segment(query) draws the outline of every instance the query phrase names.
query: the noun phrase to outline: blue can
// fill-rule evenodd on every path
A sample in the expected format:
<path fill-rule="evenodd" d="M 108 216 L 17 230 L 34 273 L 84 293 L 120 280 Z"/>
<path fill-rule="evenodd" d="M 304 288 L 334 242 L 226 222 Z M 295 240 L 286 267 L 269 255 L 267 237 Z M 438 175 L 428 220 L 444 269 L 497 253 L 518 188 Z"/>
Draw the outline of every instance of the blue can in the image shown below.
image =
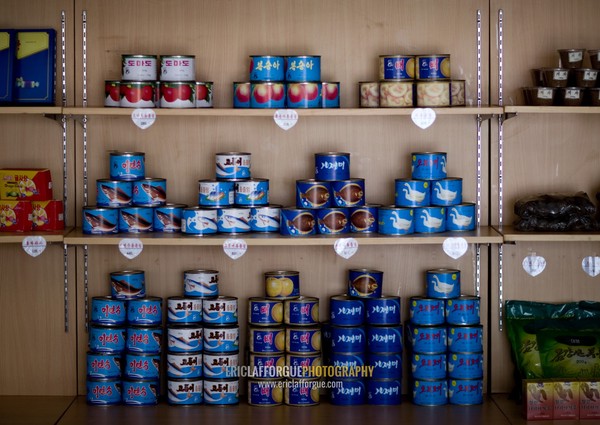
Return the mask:
<path fill-rule="evenodd" d="M 239 364 L 239 353 L 235 352 L 229 353 L 204 353 L 202 357 L 203 375 L 209 379 L 221 379 L 238 377 L 238 373 L 237 368 Z"/>
<path fill-rule="evenodd" d="M 203 334 L 203 343 L 205 352 L 214 353 L 239 352 L 239 327 L 235 324 L 234 326 L 214 327 L 205 327 Z"/>
<path fill-rule="evenodd" d="M 350 153 L 342 152 L 324 152 L 315 154 L 315 179 L 319 181 L 329 181 L 346 180 L 350 179 Z"/>
<path fill-rule="evenodd" d="M 146 297 L 128 301 L 127 320 L 130 325 L 162 325 L 162 298 L 158 297 Z"/>
<path fill-rule="evenodd" d="M 262 379 L 273 379 L 282 377 L 283 366 L 285 366 L 285 356 L 283 353 L 271 354 L 263 354 L 249 353 L 249 367 L 255 372 L 252 376 L 253 378 Z"/>
<path fill-rule="evenodd" d="M 361 379 L 344 379 L 334 378 L 332 381 L 332 388 L 330 392 L 330 400 L 331 404 L 341 406 L 361 405 L 366 403 L 367 399 L 367 391 L 365 381 Z"/>
<path fill-rule="evenodd" d="M 409 324 L 407 327 L 407 336 L 412 346 L 412 350 L 415 352 L 424 353 L 437 353 L 446 351 L 447 347 L 447 328 L 444 326 L 421 326 Z"/>
<path fill-rule="evenodd" d="M 280 300 L 292 299 L 300 297 L 300 286 L 299 271 L 287 271 L 269 271 L 264 273 L 265 283 L 265 292 L 267 297 L 271 299 L 282 299 Z M 318 312 L 317 314 L 317 322 L 318 320 Z"/>
<path fill-rule="evenodd" d="M 160 396 L 160 386 L 158 380 L 132 380 L 128 379 L 122 381 L 122 385 L 123 391 L 122 396 L 122 400 L 125 405 L 129 405 L 146 406 L 158 404 L 158 399 Z"/>
<path fill-rule="evenodd" d="M 313 211 L 306 209 L 287 207 L 281 209 L 280 213 L 281 215 L 280 234 L 287 236 L 307 236 L 316 234 L 317 230 L 316 222 L 317 221 Z"/>
<path fill-rule="evenodd" d="M 382 271 L 366 269 L 350 269 L 348 273 L 348 295 L 360 298 L 380 298 L 382 294 L 383 275 Z"/>
<path fill-rule="evenodd" d="M 187 207 L 182 210 L 181 232 L 184 234 L 198 236 L 216 234 L 218 230 L 218 226 L 217 222 L 218 210 L 216 209 L 196 207 Z"/>
<path fill-rule="evenodd" d="M 332 205 L 331 194 L 331 183 L 324 181 L 318 181 L 314 179 L 296 180 L 296 208 L 308 208 L 313 209 L 330 207 Z"/>
<path fill-rule="evenodd" d="M 284 323 L 293 326 L 313 326 L 319 324 L 319 299 L 315 297 L 300 296 L 296 298 L 284 300 L 283 304 L 284 308 Z"/>
<path fill-rule="evenodd" d="M 96 325 L 89 325 L 89 349 L 94 352 L 111 353 L 119 353 L 125 351 L 126 332 L 124 327 L 112 327 Z"/>
<path fill-rule="evenodd" d="M 167 369 L 167 378 L 197 378 L 202 377 L 203 367 L 203 357 L 202 353 L 196 352 L 169 352 L 166 357 Z"/>
<path fill-rule="evenodd" d="M 87 391 L 86 398 L 87 403 L 93 405 L 116 405 L 121 403 L 122 397 L 122 393 L 121 378 L 88 378 L 86 382 L 86 387 Z"/>
<path fill-rule="evenodd" d="M 285 349 L 285 333 L 282 327 L 269 327 L 259 328 L 250 327 L 248 333 L 248 344 L 250 352 L 261 354 L 283 353 Z"/>
<path fill-rule="evenodd" d="M 131 352 L 144 353 L 160 353 L 162 348 L 162 343 L 163 331 L 161 326 L 129 326 L 126 331 L 126 349 Z"/>
<path fill-rule="evenodd" d="M 427 297 L 431 298 L 446 299 L 450 299 L 459 297 L 461 292 L 460 279 L 460 270 L 454 269 L 446 269 L 443 268 L 439 269 L 428 270 L 426 273 L 426 289 Z"/>
<path fill-rule="evenodd" d="M 119 208 L 119 232 L 130 233 L 147 233 L 153 231 L 153 219 L 154 213 L 153 208 L 140 206 L 131 206 L 127 207 Z"/>
<path fill-rule="evenodd" d="M 202 299 L 176 296 L 167 298 L 167 322 L 175 324 L 190 324 L 202 322 Z"/>
<path fill-rule="evenodd" d="M 379 228 L 378 223 L 378 212 L 381 205 L 377 204 L 366 204 L 362 206 L 350 207 L 350 231 L 353 233 L 363 233 L 367 234 L 372 233 L 377 233 Z"/>
<path fill-rule="evenodd" d="M 308 328 L 304 327 L 300 328 L 288 327 L 285 330 L 285 338 L 286 352 L 293 354 L 316 354 L 320 352 L 322 344 L 321 341 L 321 333 L 319 328 Z"/>
<path fill-rule="evenodd" d="M 379 61 L 379 68 L 380 72 L 379 74 L 380 80 L 392 80 L 396 81 L 401 80 L 411 80 L 415 78 L 415 68 L 414 70 L 415 57 L 407 55 L 381 55 Z"/>
<path fill-rule="evenodd" d="M 473 296 L 461 296 L 457 298 L 446 300 L 445 309 L 446 320 L 448 324 L 455 325 L 475 325 L 480 323 L 480 298 Z"/>
<path fill-rule="evenodd" d="M 160 354 L 152 354 L 131 352 L 127 352 L 124 354 L 125 360 L 123 371 L 124 378 L 135 379 L 153 379 L 157 380 L 160 379 L 161 361 Z"/>
<path fill-rule="evenodd" d="M 160 178 L 149 178 L 133 181 L 133 205 L 148 206 L 156 206 L 165 205 L 167 200 L 166 183 L 166 179 Z"/>
<path fill-rule="evenodd" d="M 105 179 L 98 179 L 96 182 L 97 191 L 96 204 L 97 206 L 112 207 L 117 207 L 128 206 L 132 204 L 133 194 L 133 189 L 132 182 L 128 181 Z"/>
<path fill-rule="evenodd" d="M 203 348 L 203 328 L 201 324 L 187 325 L 179 325 L 169 324 L 167 327 L 167 342 L 168 352 L 173 353 L 188 353 L 201 352 Z"/>
<path fill-rule="evenodd" d="M 325 234 L 329 235 L 334 234 L 340 234 L 349 233 L 349 212 L 348 208 L 322 208 L 315 211 L 315 214 L 317 218 L 317 228 L 319 234 Z"/>
<path fill-rule="evenodd" d="M 365 204 L 365 193 L 364 178 L 354 178 L 350 179 L 331 181 L 331 189 L 333 196 L 334 205 L 340 207 L 346 207 L 361 206 Z"/>
<path fill-rule="evenodd" d="M 251 82 L 233 82 L 233 108 L 250 108 L 250 104 Z"/>
<path fill-rule="evenodd" d="M 322 95 L 321 91 L 322 87 L 320 82 L 290 82 L 286 84 L 287 107 L 293 109 L 318 108 L 322 108 Z"/>
<path fill-rule="evenodd" d="M 446 231 L 446 222 L 445 207 L 437 207 L 430 206 L 428 207 L 421 207 L 415 208 L 415 226 L 414 231 L 417 233 L 438 233 Z"/>
<path fill-rule="evenodd" d="M 217 214 L 217 227 L 219 232 L 233 234 L 250 232 L 250 208 L 245 208 L 227 207 L 218 209 Z"/>
<path fill-rule="evenodd" d="M 155 208 L 154 209 L 153 226 L 154 232 L 167 232 L 172 233 L 181 231 L 183 210 L 187 206 L 182 204 L 166 204 Z"/>
<path fill-rule="evenodd" d="M 447 342 L 449 351 L 457 353 L 478 353 L 483 351 L 483 329 L 482 325 L 472 325 L 470 326 L 448 326 Z"/>
<path fill-rule="evenodd" d="M 478 379 L 483 377 L 483 352 L 475 353 L 462 353 L 450 352 L 448 355 L 448 377 L 454 379 Z"/>
<path fill-rule="evenodd" d="M 411 356 L 411 371 L 413 379 L 437 380 L 446 378 L 446 373 L 447 357 L 445 352 L 441 353 L 421 353 L 413 352 Z"/>
<path fill-rule="evenodd" d="M 247 179 L 251 178 L 251 154 L 246 152 L 222 152 L 215 154 L 216 172 L 216 179 L 230 179 L 232 180 Z"/>
<path fill-rule="evenodd" d="M 250 209 L 250 227 L 253 232 L 280 232 L 280 217 L 281 205 L 272 204 L 265 206 L 255 206 Z"/>
<path fill-rule="evenodd" d="M 199 193 L 198 204 L 200 206 L 221 207 L 232 206 L 235 200 L 234 181 L 228 180 L 211 180 L 206 179 L 198 181 Z"/>
<path fill-rule="evenodd" d="M 145 177 L 145 154 L 141 152 L 110 152 L 110 179 L 115 180 L 121 180 L 132 181 L 142 179 Z"/>
<path fill-rule="evenodd" d="M 439 180 L 447 178 L 446 163 L 446 153 L 442 152 L 416 152 L 412 154 L 412 163 L 411 167 L 413 179 L 426 180 Z"/>
<path fill-rule="evenodd" d="M 146 295 L 145 280 L 145 272 L 140 270 L 128 270 L 124 271 L 110 272 L 111 296 L 115 299 L 128 300 L 140 298 L 144 298 Z"/>
<path fill-rule="evenodd" d="M 444 300 L 436 298 L 415 297 L 411 297 L 410 302 L 410 319 L 412 323 L 418 325 L 431 326 L 440 325 L 445 322 L 445 317 Z"/>
<path fill-rule="evenodd" d="M 235 378 L 231 379 L 215 380 L 205 378 L 203 391 L 204 403 L 208 405 L 233 405 L 239 403 L 239 379 Z"/>
<path fill-rule="evenodd" d="M 401 320 L 400 297 L 394 296 L 383 296 L 379 298 L 370 298 L 365 300 L 366 316 L 366 325 L 393 325 L 400 324 Z"/>
<path fill-rule="evenodd" d="M 431 205 L 442 206 L 447 206 L 460 204 L 462 201 L 462 178 L 447 178 L 431 182 Z"/>
<path fill-rule="evenodd" d="M 184 271 L 184 296 L 189 297 L 211 298 L 219 296 L 219 290 L 218 286 L 219 278 L 219 272 L 215 270 L 203 270 L 199 269 L 197 270 L 190 270 Z"/>
<path fill-rule="evenodd" d="M 403 179 L 395 179 L 395 205 L 402 207 L 413 207 L 430 206 L 430 182 L 425 180 Z"/>
<path fill-rule="evenodd" d="M 378 230 L 380 234 L 389 235 L 405 235 L 414 233 L 415 229 L 414 209 L 409 208 L 390 206 L 379 207 L 378 214 Z"/>
<path fill-rule="evenodd" d="M 285 65 L 283 56 L 278 56 L 250 55 L 250 69 L 249 78 L 251 82 L 270 81 L 283 81 L 285 74 Z"/>
<path fill-rule="evenodd" d="M 285 56 L 285 80 L 289 82 L 305 82 L 309 81 L 316 82 L 321 81 L 321 56 Z"/>
<path fill-rule="evenodd" d="M 450 379 L 448 382 L 448 396 L 450 404 L 457 405 L 474 405 L 483 403 L 483 379 Z"/>
<path fill-rule="evenodd" d="M 274 299 L 274 300 L 256 297 L 251 297 L 248 301 L 248 323 L 252 325 L 265 325 L 269 326 L 276 325 L 280 325 L 283 321 L 283 304 L 281 300 Z"/>
<path fill-rule="evenodd" d="M 412 381 L 412 399 L 414 404 L 424 406 L 438 406 L 448 404 L 448 384 L 446 379 L 438 380 L 422 380 L 416 379 Z"/>
<path fill-rule="evenodd" d="M 339 295 L 330 297 L 330 316 L 331 324 L 337 326 L 358 326 L 362 325 L 364 321 L 365 312 L 363 301 L 344 295 Z"/>
<path fill-rule="evenodd" d="M 170 405 L 180 405 L 184 406 L 193 405 L 198 405 L 203 403 L 203 380 L 200 378 L 190 378 L 186 379 L 167 379 L 167 400 Z"/>
<path fill-rule="evenodd" d="M 286 100 L 285 91 L 285 84 L 282 82 L 251 82 L 251 86 L 250 107 L 260 109 L 275 109 L 284 108 Z"/>
<path fill-rule="evenodd" d="M 82 231 L 85 234 L 114 234 L 118 233 L 119 208 L 109 207 L 87 206 L 83 208 Z"/>
<path fill-rule="evenodd" d="M 366 357 L 365 353 L 347 353 L 331 352 L 330 363 L 334 368 L 337 367 L 348 369 L 357 370 L 357 368 L 361 368 L 366 365 Z"/>
<path fill-rule="evenodd" d="M 454 205 L 446 209 L 446 230 L 451 231 L 467 231 L 474 230 L 476 226 L 476 207 L 474 203 L 462 203 L 464 204 Z"/>
<path fill-rule="evenodd" d="M 322 108 L 340 108 L 340 82 L 321 82 L 322 104 Z"/>
<path fill-rule="evenodd" d="M 320 396 L 318 384 L 318 380 L 302 379 L 297 380 L 291 380 L 284 389 L 284 401 L 286 405 L 293 406 L 312 406 L 318 404 L 320 400 Z"/>
<path fill-rule="evenodd" d="M 264 179 L 255 178 L 241 181 L 235 181 L 234 188 L 235 193 L 234 197 L 236 205 L 249 207 L 256 206 L 263 206 L 268 205 L 269 191 L 269 179 Z"/>
<path fill-rule="evenodd" d="M 403 340 L 402 325 L 396 326 L 367 326 L 367 351 L 370 353 L 401 353 L 403 349 Z"/>
<path fill-rule="evenodd" d="M 96 352 L 91 351 L 87 353 L 87 367 L 86 369 L 88 378 L 117 378 L 121 377 L 121 367 L 122 353 Z"/>
<path fill-rule="evenodd" d="M 248 380 L 248 404 L 252 406 L 275 406 L 283 404 L 283 380 L 279 379 L 275 379 L 273 380 Z"/>
<path fill-rule="evenodd" d="M 333 352 L 344 353 L 351 353 L 364 352 L 366 348 L 366 343 L 367 339 L 364 327 L 347 327 L 331 326 L 331 348 Z"/>
<path fill-rule="evenodd" d="M 306 378 L 308 379 L 317 378 L 319 374 L 317 370 L 321 365 L 321 353 L 318 354 L 306 355 L 286 354 L 286 364 L 290 369 L 290 378 Z"/>
<path fill-rule="evenodd" d="M 450 54 L 436 54 L 434 55 L 425 55 L 416 57 L 416 65 L 415 69 L 416 73 L 416 79 L 423 80 L 440 80 L 449 79 L 451 75 L 450 66 Z"/>
<path fill-rule="evenodd" d="M 236 324 L 238 321 L 238 300 L 236 297 L 226 296 L 220 296 L 215 299 L 207 299 L 203 300 L 203 323 L 210 325 L 221 325 Z"/>
<path fill-rule="evenodd" d="M 124 300 L 115 299 L 109 296 L 104 296 L 100 297 L 93 297 L 91 302 L 90 319 L 91 323 L 103 325 L 116 325 L 114 326 L 124 325 L 126 321 L 126 309 Z"/>
<path fill-rule="evenodd" d="M 395 379 L 402 380 L 402 353 L 369 353 L 367 356 L 367 365 L 372 366 L 373 367 L 372 372 L 371 379 Z"/>
<path fill-rule="evenodd" d="M 369 379 L 367 385 L 367 394 L 368 404 L 373 405 L 397 405 L 401 404 L 402 388 L 401 380 L 397 379 Z"/>

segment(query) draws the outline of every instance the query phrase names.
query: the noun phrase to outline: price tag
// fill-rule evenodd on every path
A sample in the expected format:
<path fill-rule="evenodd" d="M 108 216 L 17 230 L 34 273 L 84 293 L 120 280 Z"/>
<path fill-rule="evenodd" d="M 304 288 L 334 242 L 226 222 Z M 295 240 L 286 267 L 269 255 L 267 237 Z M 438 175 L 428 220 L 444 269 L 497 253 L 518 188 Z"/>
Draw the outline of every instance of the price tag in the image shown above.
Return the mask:
<path fill-rule="evenodd" d="M 535 277 L 541 273 L 542 273 L 546 266 L 546 261 L 544 257 L 536 255 L 537 254 L 533 253 L 524 258 L 522 264 L 523 268 L 530 276 Z"/>
<path fill-rule="evenodd" d="M 443 243 L 443 249 L 446 254 L 453 259 L 457 259 L 464 255 L 467 252 L 468 246 L 466 239 L 462 238 L 446 238 Z"/>
<path fill-rule="evenodd" d="M 150 109 L 146 109 L 138 108 L 133 111 L 131 116 L 133 121 L 136 126 L 143 130 L 148 128 L 153 125 L 156 119 L 156 114 L 154 110 Z"/>
<path fill-rule="evenodd" d="M 241 239 L 227 239 L 223 244 L 223 249 L 226 254 L 231 258 L 235 260 L 239 258 L 245 254 L 247 250 L 247 244 L 245 240 Z"/>
<path fill-rule="evenodd" d="M 295 126 L 298 120 L 298 114 L 295 110 L 289 109 L 280 109 L 275 111 L 274 116 L 274 120 L 277 125 L 284 130 L 288 130 Z"/>
<path fill-rule="evenodd" d="M 119 250 L 123 256 L 131 260 L 131 259 L 135 258 L 142 252 L 143 248 L 143 244 L 141 240 L 134 238 L 124 238 L 119 241 Z"/>
<path fill-rule="evenodd" d="M 434 110 L 430 108 L 420 108 L 413 110 L 411 116 L 413 123 L 423 130 L 429 127 L 435 122 L 436 118 L 436 114 Z"/>
<path fill-rule="evenodd" d="M 600 256 L 587 256 L 582 261 L 582 269 L 591 277 L 596 277 L 600 272 Z"/>
<path fill-rule="evenodd" d="M 45 250 L 47 243 L 45 239 L 41 236 L 28 236 L 23 239 L 22 244 L 23 250 L 29 255 L 33 257 L 37 257 Z"/>
<path fill-rule="evenodd" d="M 340 238 L 335 241 L 334 245 L 334 249 L 337 254 L 341 257 L 345 259 L 349 259 L 357 252 L 358 248 L 358 241 L 353 238 Z"/>

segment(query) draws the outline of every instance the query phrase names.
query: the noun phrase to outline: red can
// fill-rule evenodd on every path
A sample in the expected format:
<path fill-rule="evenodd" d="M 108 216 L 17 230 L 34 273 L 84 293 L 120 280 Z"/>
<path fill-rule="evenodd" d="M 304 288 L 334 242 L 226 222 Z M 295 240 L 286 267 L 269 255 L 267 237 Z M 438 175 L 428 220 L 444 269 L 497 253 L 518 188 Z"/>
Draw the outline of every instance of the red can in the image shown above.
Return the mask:
<path fill-rule="evenodd" d="M 140 82 L 128 81 L 123 81 L 120 85 L 120 107 L 149 108 L 155 107 L 155 82 L 149 81 Z"/>
<path fill-rule="evenodd" d="M 162 81 L 160 85 L 160 108 L 196 108 L 196 81 L 176 82 L 168 82 Z"/>

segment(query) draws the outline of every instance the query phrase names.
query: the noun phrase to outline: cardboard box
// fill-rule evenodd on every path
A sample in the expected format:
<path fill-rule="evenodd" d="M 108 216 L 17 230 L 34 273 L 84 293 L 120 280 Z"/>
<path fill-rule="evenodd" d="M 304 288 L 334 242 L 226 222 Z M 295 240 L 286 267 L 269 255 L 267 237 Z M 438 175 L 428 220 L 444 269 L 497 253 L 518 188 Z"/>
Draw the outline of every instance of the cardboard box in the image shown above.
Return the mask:
<path fill-rule="evenodd" d="M 554 406 L 553 419 L 556 420 L 564 419 L 575 420 L 579 419 L 579 381 L 569 381 L 557 380 L 553 382 L 554 390 Z"/>
<path fill-rule="evenodd" d="M 13 82 L 14 84 L 13 73 L 15 56 L 16 38 L 15 30 L 0 29 L 0 104 L 8 104 L 13 102 Z"/>
<path fill-rule="evenodd" d="M 552 381 L 534 380 L 523 380 L 523 417 L 527 420 L 549 420 L 553 419 L 554 404 L 553 401 L 553 392 L 554 390 Z"/>
<path fill-rule="evenodd" d="M 55 105 L 56 54 L 56 31 L 52 29 L 39 29 L 37 30 L 17 30 L 16 36 L 17 40 L 16 55 L 13 73 L 13 99 L 18 104 Z"/>
<path fill-rule="evenodd" d="M 31 201 L 33 210 L 32 221 L 34 231 L 55 231 L 64 229 L 64 211 L 63 202 L 59 200 L 53 200 L 49 201 Z"/>
<path fill-rule="evenodd" d="M 53 199 L 51 174 L 49 169 L 24 169 L 0 169 L 0 200 L 7 200 L 49 201 Z"/>
<path fill-rule="evenodd" d="M 579 386 L 580 393 L 579 398 L 580 405 L 579 414 L 579 419 L 600 419 L 600 382 L 596 381 L 580 381 Z"/>
<path fill-rule="evenodd" d="M 0 200 L 0 232 L 26 232 L 32 230 L 32 206 L 30 202 L 24 201 L 14 201 Z"/>

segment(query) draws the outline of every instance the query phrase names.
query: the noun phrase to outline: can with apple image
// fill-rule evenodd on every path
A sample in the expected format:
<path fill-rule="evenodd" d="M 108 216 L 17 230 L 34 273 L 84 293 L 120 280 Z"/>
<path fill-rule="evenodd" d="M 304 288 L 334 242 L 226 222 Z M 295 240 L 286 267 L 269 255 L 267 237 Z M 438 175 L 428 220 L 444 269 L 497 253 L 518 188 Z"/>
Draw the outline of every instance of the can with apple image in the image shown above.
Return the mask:
<path fill-rule="evenodd" d="M 233 82 L 233 108 L 250 108 L 250 102 L 251 82 Z"/>
<path fill-rule="evenodd" d="M 155 90 L 156 84 L 152 81 L 122 81 L 120 85 L 120 96 L 119 107 L 146 108 L 152 108 L 156 106 L 155 101 Z"/>
<path fill-rule="evenodd" d="M 160 87 L 160 108 L 172 108 L 176 109 L 189 108 L 195 108 L 196 104 L 196 97 L 195 95 L 196 81 L 182 81 L 178 82 L 161 82 Z"/>
<path fill-rule="evenodd" d="M 117 80 L 106 80 L 105 83 L 105 90 L 104 107 L 120 107 L 120 86 L 121 82 Z"/>
<path fill-rule="evenodd" d="M 322 107 L 325 108 L 340 108 L 340 82 L 321 82 L 322 87 L 321 91 Z"/>
<path fill-rule="evenodd" d="M 285 105 L 285 84 L 281 82 L 255 82 L 251 83 L 250 108 L 256 108 L 266 109 L 273 108 L 283 108 Z"/>
<path fill-rule="evenodd" d="M 204 82 L 196 81 L 196 108 L 213 108 L 213 82 Z"/>
<path fill-rule="evenodd" d="M 319 108 L 322 106 L 321 93 L 321 84 L 317 82 L 296 82 L 287 84 L 287 106 L 290 108 Z"/>

